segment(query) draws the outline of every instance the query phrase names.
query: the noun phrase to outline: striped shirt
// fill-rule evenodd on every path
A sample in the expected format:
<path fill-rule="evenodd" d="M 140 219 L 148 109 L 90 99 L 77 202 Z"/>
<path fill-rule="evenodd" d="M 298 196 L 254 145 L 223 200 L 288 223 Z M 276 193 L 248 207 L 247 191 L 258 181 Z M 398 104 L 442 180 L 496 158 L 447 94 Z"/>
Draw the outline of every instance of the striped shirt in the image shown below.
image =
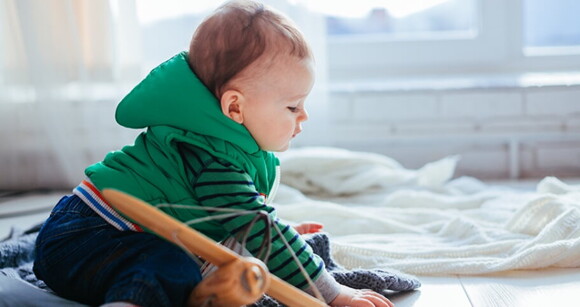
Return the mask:
<path fill-rule="evenodd" d="M 203 150 L 187 146 L 182 152 L 192 179 L 192 186 L 196 198 L 202 207 L 235 209 L 242 211 L 249 211 L 253 214 L 228 217 L 219 220 L 219 224 L 215 224 L 216 230 L 237 238 L 241 242 L 245 237 L 245 247 L 253 256 L 258 257 L 265 255 L 261 252 L 265 239 L 270 246 L 270 253 L 267 259 L 263 259 L 271 273 L 299 288 L 306 288 L 308 285 L 298 266 L 293 259 L 292 253 L 294 253 L 311 279 L 315 280 L 324 269 L 324 265 L 320 258 L 314 254 L 310 247 L 294 229 L 277 218 L 275 209 L 267 203 L 274 195 L 267 196 L 268 191 L 259 191 L 248 173 L 230 163 L 220 160 Z M 258 212 L 267 215 L 271 222 L 276 225 L 280 233 L 262 220 L 257 220 L 249 230 Z M 208 211 L 208 215 L 219 215 L 224 213 L 219 211 Z M 285 239 L 290 247 L 290 251 L 285 245 L 281 237 Z M 275 192 L 277 180 L 271 190 Z"/>

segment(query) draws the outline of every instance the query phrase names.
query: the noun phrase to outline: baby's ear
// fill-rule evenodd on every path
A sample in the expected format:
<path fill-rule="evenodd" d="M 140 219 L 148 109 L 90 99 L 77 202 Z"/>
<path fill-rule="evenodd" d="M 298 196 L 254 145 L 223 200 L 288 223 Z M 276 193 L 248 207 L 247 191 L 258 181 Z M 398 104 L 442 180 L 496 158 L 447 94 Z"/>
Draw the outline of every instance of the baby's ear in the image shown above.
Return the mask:
<path fill-rule="evenodd" d="M 243 119 L 243 115 L 242 108 L 243 110 L 244 97 L 239 91 L 235 90 L 228 90 L 222 94 L 220 101 L 222 112 L 228 117 L 237 123 L 242 124 L 244 120 Z"/>

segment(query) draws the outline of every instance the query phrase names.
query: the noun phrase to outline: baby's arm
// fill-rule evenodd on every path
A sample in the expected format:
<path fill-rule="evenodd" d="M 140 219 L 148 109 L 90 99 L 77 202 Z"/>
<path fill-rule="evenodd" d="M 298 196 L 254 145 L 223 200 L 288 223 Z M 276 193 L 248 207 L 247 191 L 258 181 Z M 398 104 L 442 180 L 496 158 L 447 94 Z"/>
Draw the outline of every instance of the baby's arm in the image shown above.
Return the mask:
<path fill-rule="evenodd" d="M 275 217 L 275 209 L 265 204 L 263 199 L 256 190 L 248 175 L 231 167 L 215 162 L 198 174 L 194 187 L 197 196 L 203 206 L 217 208 L 239 209 L 243 211 L 262 211 L 267 213 L 277 226 L 280 232 L 272 231 L 270 241 L 270 253 L 266 263 L 270 272 L 299 288 L 311 293 L 311 290 L 291 254 L 294 253 L 317 288 L 321 291 L 326 302 L 334 306 L 370 306 L 384 307 L 389 305 L 384 300 L 378 299 L 379 295 L 369 290 L 357 290 L 342 286 L 324 269 L 324 263 L 312 250 L 295 229 L 289 225 L 285 224 Z M 245 247 L 255 256 L 259 256 L 263 247 L 262 243 L 267 237 L 267 231 L 272 229 L 262 221 L 252 222 L 254 215 L 243 215 L 222 219 L 218 223 L 233 236 L 248 231 L 245 235 L 247 239 Z M 297 225 L 302 233 L 317 232 L 323 227 L 319 223 L 304 223 Z M 284 240 L 291 246 L 289 250 L 282 241 Z M 248 225 L 253 225 L 252 229 L 248 230 Z M 222 212 L 215 212 L 216 216 Z"/>
<path fill-rule="evenodd" d="M 366 306 L 371 307 L 382 307 L 386 306 L 391 307 L 395 306 L 387 298 L 371 290 L 358 290 L 342 285 L 339 286 L 340 291 L 337 297 L 329 303 L 332 306 L 343 306 L 362 307 Z M 295 230 L 301 234 L 316 233 L 321 231 L 323 227 L 323 224 L 312 222 L 306 222 L 292 225 Z"/>
<path fill-rule="evenodd" d="M 256 214 L 233 216 L 224 218 L 207 225 L 196 224 L 198 228 L 207 227 L 206 233 L 213 233 L 217 239 L 222 234 L 228 234 L 239 239 L 244 239 L 245 247 L 254 257 L 262 258 L 269 250 L 268 258 L 264 260 L 270 272 L 280 278 L 300 289 L 307 291 L 311 288 L 307 280 L 310 279 L 321 292 L 327 303 L 333 300 L 340 292 L 339 285 L 325 269 L 322 259 L 313 253 L 311 248 L 294 228 L 278 219 L 274 208 L 265 204 L 264 199 L 258 192 L 250 176 L 243 171 L 227 164 L 222 164 L 218 161 L 214 161 L 198 172 L 193 187 L 196 197 L 203 207 L 214 208 L 237 209 L 242 212 L 261 211 L 263 217 L 269 218 L 276 228 L 264 219 L 255 221 Z M 210 212 L 208 214 L 219 215 L 224 212 Z M 267 249 L 264 243 L 270 245 Z"/>

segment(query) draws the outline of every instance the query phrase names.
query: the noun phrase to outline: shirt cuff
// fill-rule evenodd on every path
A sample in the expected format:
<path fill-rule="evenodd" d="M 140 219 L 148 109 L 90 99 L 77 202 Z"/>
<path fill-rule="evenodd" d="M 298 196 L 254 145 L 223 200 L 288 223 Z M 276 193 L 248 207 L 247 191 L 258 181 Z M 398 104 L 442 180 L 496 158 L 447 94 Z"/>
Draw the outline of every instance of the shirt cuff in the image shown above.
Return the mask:
<path fill-rule="evenodd" d="M 340 285 L 326 270 L 322 270 L 322 272 L 314 283 L 314 284 L 321 294 L 327 304 L 334 300 L 340 292 Z M 313 296 L 314 296 L 314 292 L 312 287 L 307 287 L 304 291 Z"/>

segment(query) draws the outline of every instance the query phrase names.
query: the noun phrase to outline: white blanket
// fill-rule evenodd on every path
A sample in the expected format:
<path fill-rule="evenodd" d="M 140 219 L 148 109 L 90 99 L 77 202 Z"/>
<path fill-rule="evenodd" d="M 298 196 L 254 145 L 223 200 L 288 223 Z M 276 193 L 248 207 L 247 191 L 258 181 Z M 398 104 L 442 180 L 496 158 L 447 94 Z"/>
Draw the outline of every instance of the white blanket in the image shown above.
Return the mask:
<path fill-rule="evenodd" d="M 307 148 L 290 151 L 280 156 L 282 163 L 282 184 L 275 200 L 281 218 L 296 222 L 311 220 L 322 222 L 331 238 L 334 259 L 347 268 L 389 268 L 420 275 L 476 274 L 518 269 L 534 269 L 546 267 L 580 267 L 580 186 L 567 185 L 556 178 L 548 177 L 539 182 L 536 191 L 527 191 L 487 185 L 474 178 L 450 179 L 453 175 L 457 157 L 452 157 L 431 163 L 418 170 L 406 169 L 390 158 L 374 154 L 353 152 L 330 148 Z"/>

